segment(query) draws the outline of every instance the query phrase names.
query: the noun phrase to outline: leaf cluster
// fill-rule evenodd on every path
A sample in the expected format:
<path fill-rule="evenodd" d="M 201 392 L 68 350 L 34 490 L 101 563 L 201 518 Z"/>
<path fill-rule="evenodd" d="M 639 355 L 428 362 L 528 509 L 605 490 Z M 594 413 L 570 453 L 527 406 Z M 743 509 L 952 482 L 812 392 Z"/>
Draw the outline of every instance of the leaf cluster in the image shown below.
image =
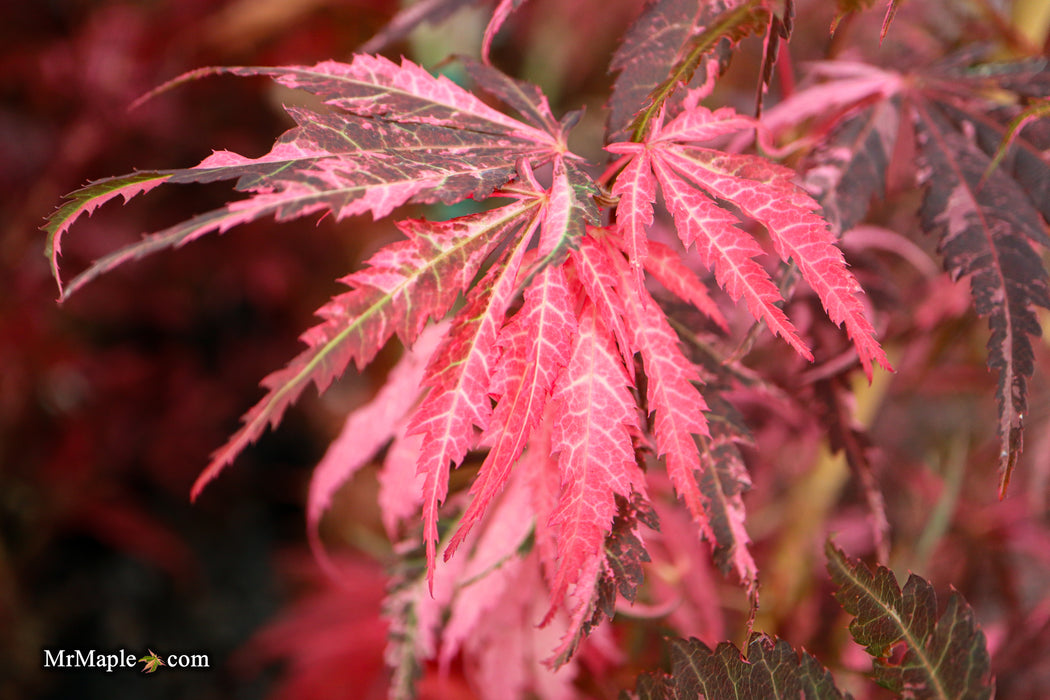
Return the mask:
<path fill-rule="evenodd" d="M 95 181 L 71 194 L 47 222 L 47 253 L 63 299 L 126 262 L 265 218 L 282 222 L 309 216 L 393 218 L 399 237 L 339 281 L 347 287 L 316 311 L 321 321 L 301 335 L 305 350 L 262 381 L 265 394 L 198 477 L 193 498 L 268 429 L 277 426 L 310 384 L 322 393 L 351 368 L 366 369 L 396 336 L 402 356 L 372 400 L 352 412 L 313 475 L 307 506 L 310 539 L 320 561 L 330 563 L 317 529 L 337 490 L 378 459 L 382 519 L 400 563 L 386 605 L 394 696 L 408 696 L 429 660 L 447 667 L 458 654 L 475 661 L 476 686 L 491 675 L 499 629 L 515 631 L 500 644 L 517 670 L 489 695 L 571 690 L 581 643 L 620 608 L 645 598 L 650 539 L 660 540 L 660 502 L 677 499 L 719 569 L 742 585 L 749 630 L 758 609 L 759 573 L 742 497 L 753 485 L 742 447 L 754 443 L 732 400 L 741 394 L 786 400 L 781 390 L 742 361 L 756 346 L 799 374 L 815 375 L 812 403 L 825 405 L 833 437 L 859 476 L 876 523 L 876 548 L 884 552 L 887 515 L 873 479 L 864 432 L 852 424 L 840 390 L 857 368 L 870 383 L 892 367 L 876 331 L 890 322 L 847 264 L 839 240 L 864 228 L 876 201 L 889 201 L 903 190 L 920 194 L 917 227 L 930 234 L 952 279 L 969 278 L 973 309 L 989 322 L 988 365 L 997 375 L 1000 494 L 1004 494 L 1020 453 L 1040 327 L 1037 307 L 1050 308 L 1050 284 L 1040 250 L 1048 247 L 1050 148 L 1043 120 L 1050 82 L 1045 58 L 992 59 L 988 53 L 963 50 L 917 68 L 835 59 L 812 64 L 801 87 L 764 105 L 775 71 L 783 70 L 797 16 L 793 0 L 653 0 L 646 4 L 608 63 L 613 79 L 602 142 L 607 162 L 591 162 L 568 146 L 582 111 L 557 115 L 543 89 L 499 70 L 492 59 L 501 28 L 525 2 L 500 0 L 482 37 L 479 60 L 460 56 L 461 82 L 375 52 L 421 23 L 449 16 L 462 2 L 435 2 L 403 13 L 350 61 L 276 67 L 204 68 L 177 78 L 155 92 L 210 75 L 261 76 L 314 97 L 312 105 L 286 107 L 294 125 L 261 157 L 218 150 L 192 168 L 143 171 Z M 985 697 L 989 659 L 969 608 L 954 596 L 939 621 L 931 586 L 914 576 L 901 592 L 886 568 L 870 572 L 829 546 L 829 569 L 857 640 L 876 658 L 875 679 L 898 693 L 920 697 Z M 733 645 L 674 641 L 672 677 L 649 676 L 638 685 L 639 697 L 844 697 L 822 665 L 777 639 L 755 634 L 743 657 Z M 77 220 L 118 197 L 128 201 L 161 185 L 232 181 L 240 198 L 160 230 L 104 256 L 64 283 L 59 263 L 64 238 Z M 710 106 L 731 58 L 751 39 L 762 42 L 754 118 L 728 106 Z M 839 2 L 830 31 L 840 31 L 871 2 Z M 890 2 L 879 35 L 885 41 L 899 6 Z M 470 472 L 465 489 L 452 481 L 456 469 Z"/>

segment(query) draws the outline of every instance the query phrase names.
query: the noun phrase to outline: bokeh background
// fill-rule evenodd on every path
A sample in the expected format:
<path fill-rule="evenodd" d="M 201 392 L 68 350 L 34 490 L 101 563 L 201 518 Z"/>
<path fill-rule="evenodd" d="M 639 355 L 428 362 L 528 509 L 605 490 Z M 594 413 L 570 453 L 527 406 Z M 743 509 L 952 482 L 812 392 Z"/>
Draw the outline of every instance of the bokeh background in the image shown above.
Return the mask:
<path fill-rule="evenodd" d="M 338 409 L 308 397 L 280 431 L 264 439 L 192 506 L 188 486 L 259 394 L 258 381 L 298 352 L 297 336 L 378 234 L 366 220 L 339 226 L 307 220 L 278 228 L 267 222 L 121 271 L 60 307 L 43 255 L 41 225 L 62 195 L 92 179 L 143 168 L 190 166 L 218 147 L 260 155 L 288 125 L 278 98 L 263 81 L 205 80 L 128 112 L 134 98 L 188 69 L 205 65 L 301 63 L 348 55 L 397 10 L 391 3 L 322 1 L 228 2 L 211 0 L 49 1 L 4 0 L 0 7 L 0 559 L 0 698 L 263 698 L 275 688 L 271 675 L 240 650 L 314 574 L 308 556 L 295 557 L 303 542 L 302 501 L 310 468 L 320 455 Z M 109 207 L 78 226 L 62 259 L 72 272 L 108 249 L 225 200 L 229 186 L 176 189 L 127 208 Z M 143 675 L 135 671 L 44 671 L 42 648 L 209 653 L 213 669 Z"/>

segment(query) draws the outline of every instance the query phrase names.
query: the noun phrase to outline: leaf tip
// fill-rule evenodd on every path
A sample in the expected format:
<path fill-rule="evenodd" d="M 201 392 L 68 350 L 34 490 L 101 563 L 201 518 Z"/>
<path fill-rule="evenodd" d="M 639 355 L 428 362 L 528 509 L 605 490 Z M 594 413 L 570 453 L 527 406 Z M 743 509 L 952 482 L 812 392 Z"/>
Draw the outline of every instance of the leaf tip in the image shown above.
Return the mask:
<path fill-rule="evenodd" d="M 1023 432 L 1023 416 L 1018 414 L 1015 425 L 1010 426 L 1008 438 L 1000 456 L 1000 480 L 998 492 L 999 501 L 1004 500 L 1011 478 L 1012 474 L 1022 450 Z"/>
<path fill-rule="evenodd" d="M 218 473 L 212 473 L 212 465 L 209 465 L 196 479 L 193 484 L 190 491 L 189 498 L 191 503 L 196 503 L 204 489 L 215 477 Z"/>
<path fill-rule="evenodd" d="M 896 14 L 900 0 L 890 0 L 887 10 L 880 32 L 879 46 L 881 47 Z"/>
<path fill-rule="evenodd" d="M 164 93 L 187 82 L 211 75 L 230 72 L 235 69 L 225 67 L 201 67 L 183 73 L 163 83 L 141 95 L 129 104 L 127 111 L 132 111 L 138 108 L 143 104 Z"/>
<path fill-rule="evenodd" d="M 236 444 L 236 437 L 214 453 L 211 461 L 208 465 L 198 476 L 191 487 L 190 498 L 191 503 L 195 503 L 207 485 L 215 479 L 226 466 L 230 464 L 243 445 L 236 447 L 231 453 L 231 447 Z"/>

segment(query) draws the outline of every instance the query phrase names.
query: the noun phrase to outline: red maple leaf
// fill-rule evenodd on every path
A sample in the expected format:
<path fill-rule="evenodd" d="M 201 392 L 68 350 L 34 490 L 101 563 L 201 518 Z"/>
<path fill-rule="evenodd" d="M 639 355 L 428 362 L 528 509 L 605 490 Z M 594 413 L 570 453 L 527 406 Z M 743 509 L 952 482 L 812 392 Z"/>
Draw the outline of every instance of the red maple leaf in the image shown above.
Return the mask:
<path fill-rule="evenodd" d="M 341 280 L 351 288 L 320 308 L 321 323 L 303 334 L 306 350 L 263 382 L 266 394 L 199 477 L 194 496 L 313 384 L 322 392 L 353 363 L 361 369 L 395 335 L 409 351 L 371 403 L 355 412 L 315 474 L 307 510 L 312 534 L 335 490 L 392 440 L 380 478 L 384 522 L 393 535 L 408 515 L 421 509 L 425 576 L 404 578 L 386 604 L 398 632 L 396 682 L 406 684 L 418 659 L 436 656 L 440 624 L 450 608 L 449 654 L 485 623 L 477 614 L 455 606 L 459 589 L 485 578 L 484 599 L 534 613 L 537 599 L 511 589 L 516 575 L 547 582 L 545 621 L 560 620 L 551 665 L 563 665 L 620 593 L 631 600 L 646 559 L 639 523 L 646 524 L 646 476 L 638 460 L 651 444 L 694 520 L 722 563 L 753 591 L 755 579 L 739 494 L 749 483 L 730 437 L 709 430 L 699 373 L 681 347 L 670 322 L 645 285 L 647 275 L 726 329 L 727 325 L 701 279 L 671 247 L 649 240 L 660 190 L 684 246 L 695 245 L 718 285 L 806 357 L 812 357 L 800 333 L 777 305 L 782 296 L 756 257 L 765 251 L 740 227 L 742 217 L 764 225 L 780 258 L 795 262 L 834 322 L 845 325 L 866 372 L 885 362 L 850 275 L 814 200 L 792 182 L 792 171 L 755 156 L 724 152 L 710 140 L 755 127 L 752 120 L 725 109 L 711 112 L 690 98 L 676 102 L 677 117 L 650 121 L 639 142 L 613 142 L 607 150 L 625 157 L 608 199 L 565 141 L 573 116 L 555 119 L 542 92 L 483 64 L 468 63 L 468 71 L 480 88 L 520 114 L 520 120 L 502 113 L 462 87 L 408 63 L 361 55 L 348 64 L 328 62 L 311 67 L 222 69 L 240 75 L 263 75 L 321 97 L 329 111 L 289 110 L 298 123 L 259 159 L 219 151 L 194 168 L 140 173 L 95 182 L 74 194 L 50 221 L 51 258 L 56 262 L 61 237 L 78 216 L 119 195 L 129 198 L 161 184 L 235 179 L 244 198 L 150 236 L 95 263 L 65 287 L 64 296 L 124 261 L 271 214 L 280 220 L 312 214 L 389 216 L 401 204 L 493 199 L 494 207 L 443 221 L 400 220 L 401 239 L 377 251 L 364 267 Z M 475 449 L 488 450 L 471 488 L 457 529 L 442 529 L 451 472 Z M 706 40 L 749 32 L 751 13 L 731 10 Z M 515 545 L 490 556 L 494 527 L 516 526 Z M 438 553 L 450 558 L 459 547 L 468 559 L 438 567 Z M 617 199 L 614 222 L 602 227 L 604 207 Z M 666 112 L 666 95 L 652 97 L 652 114 Z M 699 65 L 699 53 L 678 67 L 689 73 Z"/>

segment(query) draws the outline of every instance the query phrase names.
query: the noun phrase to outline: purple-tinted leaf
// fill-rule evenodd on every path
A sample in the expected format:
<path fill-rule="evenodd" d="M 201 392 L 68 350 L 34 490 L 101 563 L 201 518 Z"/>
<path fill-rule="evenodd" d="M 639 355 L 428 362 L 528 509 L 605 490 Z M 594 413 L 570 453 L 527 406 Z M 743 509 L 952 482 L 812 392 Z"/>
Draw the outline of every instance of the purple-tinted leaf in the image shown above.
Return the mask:
<path fill-rule="evenodd" d="M 642 109 L 654 116 L 668 99 L 674 113 L 684 91 L 677 91 L 679 86 L 707 90 L 728 64 L 730 47 L 744 37 L 765 28 L 757 19 L 765 14 L 749 2 L 737 3 L 721 0 L 699 3 L 688 0 L 657 0 L 651 2 L 625 36 L 610 65 L 610 70 L 619 72 L 613 87 L 607 131 L 611 142 L 637 126 L 631 124 Z"/>
<path fill-rule="evenodd" d="M 1050 307 L 1050 289 L 1047 272 L 1033 244 L 1050 245 L 1045 228 L 1046 224 L 1023 189 L 1001 170 L 992 171 L 987 180 L 982 181 L 991 159 L 973 146 L 930 104 L 915 103 L 925 195 L 919 215 L 924 229 L 938 236 L 945 266 L 955 279 L 969 275 L 976 311 L 990 320 L 989 366 L 998 372 L 997 400 L 999 407 L 998 431 L 1000 440 L 1000 493 L 1004 493 L 1022 446 L 1021 437 L 1027 406 L 1027 381 L 1035 370 L 1031 338 L 1042 334 L 1033 306 Z"/>
<path fill-rule="evenodd" d="M 940 109 L 962 133 L 967 134 L 972 129 L 976 144 L 992 159 L 982 175 L 982 184 L 996 168 L 1018 183 L 1034 207 L 1038 209 L 1044 220 L 1050 221 L 1050 123 L 1048 102 L 1043 101 L 1020 113 L 1015 109 L 986 110 L 982 104 L 962 105 L 952 102 L 938 102 Z M 1050 244 L 1050 238 L 1039 237 L 1038 242 L 1045 246 Z M 1038 229 L 1029 229 L 1034 235 L 1039 236 Z"/>
<path fill-rule="evenodd" d="M 757 605 L 758 568 L 748 548 L 750 541 L 745 525 L 745 510 L 742 495 L 751 488 L 751 480 L 737 444 L 751 444 L 750 436 L 739 426 L 742 422 L 735 409 L 714 391 L 705 394 L 713 410 L 708 421 L 710 438 L 699 438 L 704 468 L 699 479 L 699 487 L 704 497 L 712 548 L 715 562 L 723 573 L 733 572 L 748 592 L 752 605 Z"/>
<path fill-rule="evenodd" d="M 630 696 L 635 700 L 670 700 L 675 699 L 673 683 L 670 677 L 665 674 L 647 674 L 639 675 L 634 693 Z M 625 693 L 621 692 L 621 698 L 625 697 Z"/>
<path fill-rule="evenodd" d="M 517 111 L 528 123 L 551 134 L 559 134 L 559 122 L 554 118 L 547 98 L 538 87 L 529 83 L 511 78 L 502 72 L 488 65 L 464 58 L 462 59 L 468 74 L 486 92 L 500 99 L 503 103 Z"/>
<path fill-rule="evenodd" d="M 352 64 L 325 63 L 311 69 L 227 69 L 243 75 L 265 73 L 286 84 L 315 92 L 334 104 L 359 114 L 346 114 L 336 110 L 318 114 L 297 107 L 288 110 L 299 126 L 283 134 L 269 154 L 253 159 L 224 151 L 216 152 L 194 168 L 132 175 L 95 183 L 71 195 L 75 199 L 56 213 L 51 223 L 52 259 L 56 257 L 60 236 L 78 215 L 119 194 L 133 196 L 162 182 L 183 183 L 237 179 L 237 189 L 255 194 L 159 232 L 102 258 L 70 282 L 66 296 L 100 274 L 120 264 L 170 246 L 182 245 L 211 231 L 224 232 L 237 225 L 272 215 L 280 222 L 318 212 L 332 212 L 337 219 L 367 212 L 380 219 L 405 202 L 442 202 L 448 204 L 470 197 L 483 199 L 515 176 L 517 160 L 531 159 L 538 163 L 551 158 L 559 148 L 556 137 L 500 114 L 449 81 L 436 78 L 410 63 L 400 67 L 383 59 L 359 56 Z M 397 109 L 416 110 L 401 114 Z"/>
<path fill-rule="evenodd" d="M 999 167 L 991 168 L 993 158 L 1010 138 L 1010 122 L 1023 110 L 1004 101 L 992 102 L 985 95 L 1010 95 L 1022 105 L 1026 97 L 1044 97 L 1050 90 L 1050 71 L 1045 58 L 1005 63 L 980 63 L 987 50 L 968 50 L 949 56 L 933 68 L 909 77 L 845 62 L 817 64 L 816 72 L 830 81 L 801 90 L 769 112 L 763 123 L 774 133 L 784 133 L 788 126 L 822 116 L 822 133 L 833 133 L 806 179 L 841 229 L 865 213 L 870 195 L 896 172 L 913 169 L 912 162 L 888 163 L 892 122 L 902 136 L 911 135 L 913 120 L 916 143 L 903 143 L 898 153 L 918 152 L 920 181 L 926 189 L 919 219 L 924 230 L 938 235 L 946 269 L 956 278 L 970 276 L 975 309 L 990 320 L 989 366 L 998 372 L 1000 494 L 1004 492 L 1022 446 L 1022 429 L 1027 407 L 1027 382 L 1033 371 L 1032 337 L 1042 332 L 1033 307 L 1050 305 L 1050 282 L 1035 246 L 1050 247 L 1047 223 L 1050 212 L 1050 129 L 1037 120 L 1014 138 Z M 898 109 L 906 110 L 900 118 L 891 113 Z M 841 137 L 857 133 L 842 145 Z"/>
<path fill-rule="evenodd" d="M 551 135 L 517 121 L 499 112 L 444 76 L 434 76 L 421 67 L 405 59 L 399 65 L 383 57 L 358 54 L 349 64 L 332 61 L 322 62 L 312 66 L 211 68 L 188 74 L 190 78 L 213 73 L 228 73 L 238 75 L 266 75 L 283 85 L 315 94 L 329 104 L 356 115 L 404 123 L 428 124 L 461 130 L 516 137 L 550 145 L 557 145 Z"/>
<path fill-rule="evenodd" d="M 718 1 L 701 5 L 701 13 L 706 15 L 703 23 L 695 26 L 696 31 L 688 36 L 667 76 L 649 94 L 629 126 L 632 141 L 640 141 L 645 138 L 650 122 L 667 108 L 669 100 L 676 100 L 678 96 L 684 96 L 682 88 L 690 87 L 693 105 L 701 97 L 709 94 L 717 77 L 728 63 L 712 60 L 712 56 L 728 55 L 729 50 L 745 37 L 764 32 L 768 25 L 768 11 L 760 0 L 745 0 L 716 15 L 706 13 L 719 5 Z M 672 101 L 668 113 L 675 114 L 676 102 Z M 699 75 L 700 81 L 693 81 Z"/>
<path fill-rule="evenodd" d="M 897 138 L 900 116 L 900 99 L 880 100 L 856 113 L 832 132 L 810 155 L 805 163 L 803 184 L 822 206 L 824 216 L 837 236 L 859 224 L 869 210 L 871 199 L 885 195 L 886 179 Z"/>

